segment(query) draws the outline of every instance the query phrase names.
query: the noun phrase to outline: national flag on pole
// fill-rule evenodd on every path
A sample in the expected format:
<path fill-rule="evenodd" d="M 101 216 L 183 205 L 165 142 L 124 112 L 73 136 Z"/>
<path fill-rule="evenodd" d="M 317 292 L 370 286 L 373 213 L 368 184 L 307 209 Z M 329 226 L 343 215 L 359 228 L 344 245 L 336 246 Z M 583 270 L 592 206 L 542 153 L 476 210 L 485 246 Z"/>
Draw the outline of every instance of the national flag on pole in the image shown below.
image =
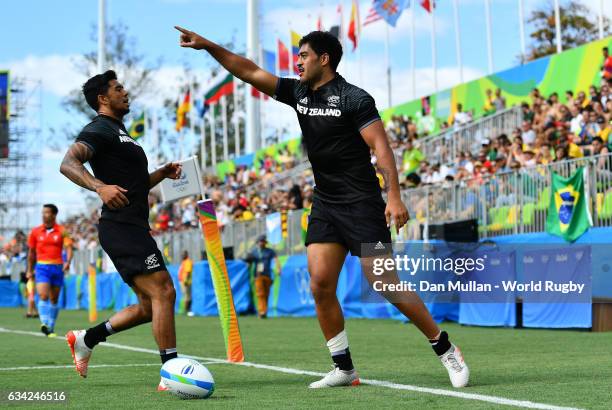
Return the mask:
<path fill-rule="evenodd" d="M 380 15 L 386 22 L 394 28 L 402 12 L 405 8 L 409 7 L 411 1 L 407 0 L 374 0 L 373 7 L 378 15 Z"/>
<path fill-rule="evenodd" d="M 435 7 L 434 1 L 432 0 L 421 0 L 420 3 L 421 6 L 429 13 L 431 13 L 433 7 Z"/>
<path fill-rule="evenodd" d="M 205 103 L 204 99 L 196 99 L 194 102 L 194 106 L 198 115 L 199 118 L 203 118 L 209 108 L 209 105 Z"/>
<path fill-rule="evenodd" d="M 317 31 L 323 31 L 322 16 L 323 15 L 319 14 L 317 19 L 316 28 Z"/>
<path fill-rule="evenodd" d="M 295 31 L 291 30 L 291 38 L 292 56 L 293 72 L 294 74 L 298 74 L 298 70 L 297 66 L 299 50 L 299 42 L 301 38 L 301 36 L 297 33 Z"/>
<path fill-rule="evenodd" d="M 145 132 L 145 112 L 143 111 L 141 115 L 133 120 L 130 127 L 129 132 L 130 136 L 135 140 L 137 140 L 143 136 L 144 136 Z"/>
<path fill-rule="evenodd" d="M 211 86 L 205 94 L 205 104 L 211 105 L 210 104 L 218 102 L 222 96 L 229 95 L 233 94 L 233 78 L 232 74 L 224 72 L 216 77 L 212 82 Z"/>
<path fill-rule="evenodd" d="M 336 38 L 341 39 L 343 35 L 343 31 L 342 10 L 342 5 L 338 4 L 336 11 L 337 11 L 335 20 L 333 25 L 330 27 L 329 32 L 336 37 Z"/>
<path fill-rule="evenodd" d="M 191 109 L 191 102 L 189 89 L 185 94 L 182 102 L 177 102 L 176 119 L 176 123 L 175 127 L 176 131 L 180 131 L 184 127 L 186 126 L 187 122 L 187 114 Z"/>
<path fill-rule="evenodd" d="M 382 18 L 377 12 L 373 5 L 369 11 L 364 21 L 363 26 L 373 23 L 382 19 Z"/>
<path fill-rule="evenodd" d="M 278 45 L 278 49 L 279 71 L 279 76 L 287 76 L 290 74 L 289 63 L 289 53 L 287 48 L 280 39 L 277 41 Z"/>
<path fill-rule="evenodd" d="M 360 25 L 359 8 L 357 0 L 353 0 L 352 5 L 349 25 L 348 28 L 348 37 L 353 44 L 353 52 L 357 47 L 360 35 Z"/>
<path fill-rule="evenodd" d="M 263 68 L 267 71 L 275 75 L 277 74 L 276 71 L 276 55 L 274 51 L 266 50 L 264 48 L 263 53 Z"/>
<path fill-rule="evenodd" d="M 585 188 L 585 168 L 581 167 L 569 178 L 565 178 L 553 172 L 551 179 L 551 194 L 546 223 L 546 232 L 564 238 L 567 242 L 572 242 L 579 238 L 592 224 L 592 220 L 588 206 L 589 201 L 587 196 L 588 192 Z"/>

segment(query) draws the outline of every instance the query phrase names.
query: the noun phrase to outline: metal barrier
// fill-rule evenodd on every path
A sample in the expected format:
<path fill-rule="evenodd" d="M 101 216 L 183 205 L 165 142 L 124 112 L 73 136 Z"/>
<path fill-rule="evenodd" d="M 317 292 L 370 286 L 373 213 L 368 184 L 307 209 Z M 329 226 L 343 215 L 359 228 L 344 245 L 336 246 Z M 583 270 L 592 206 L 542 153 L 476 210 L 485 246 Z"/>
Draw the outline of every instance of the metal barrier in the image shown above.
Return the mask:
<path fill-rule="evenodd" d="M 516 106 L 508 109 L 480 119 L 458 129 L 452 128 L 440 134 L 418 139 L 416 142 L 427 160 L 431 164 L 439 163 L 442 164 L 448 164 L 453 163 L 458 155 L 462 152 L 477 153 L 481 147 L 484 140 L 496 138 L 503 133 L 509 134 L 511 132 L 522 124 L 522 110 L 520 106 Z"/>

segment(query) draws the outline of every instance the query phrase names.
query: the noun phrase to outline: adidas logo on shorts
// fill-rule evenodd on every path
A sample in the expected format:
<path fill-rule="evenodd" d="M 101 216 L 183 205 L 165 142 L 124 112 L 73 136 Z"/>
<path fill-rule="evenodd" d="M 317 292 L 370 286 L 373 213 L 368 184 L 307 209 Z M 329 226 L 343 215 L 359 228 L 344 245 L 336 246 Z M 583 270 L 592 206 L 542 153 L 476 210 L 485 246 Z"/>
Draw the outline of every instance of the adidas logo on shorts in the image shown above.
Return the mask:
<path fill-rule="evenodd" d="M 150 254 L 145 260 L 145 264 L 147 267 L 147 269 L 152 269 L 158 267 L 160 267 L 157 257 L 155 254 Z"/>
<path fill-rule="evenodd" d="M 381 241 L 380 241 L 375 245 L 374 249 L 378 250 L 382 250 L 386 249 L 384 245 L 383 245 Z"/>

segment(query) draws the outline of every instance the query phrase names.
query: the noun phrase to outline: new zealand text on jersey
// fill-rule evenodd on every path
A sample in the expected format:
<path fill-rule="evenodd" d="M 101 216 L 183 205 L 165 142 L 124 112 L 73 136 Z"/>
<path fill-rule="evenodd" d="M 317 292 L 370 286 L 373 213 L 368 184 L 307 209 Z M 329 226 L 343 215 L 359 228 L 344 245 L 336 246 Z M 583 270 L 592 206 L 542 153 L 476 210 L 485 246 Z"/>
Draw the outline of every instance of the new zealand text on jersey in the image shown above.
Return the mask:
<path fill-rule="evenodd" d="M 302 106 L 298 104 L 296 107 L 298 113 L 311 116 L 329 116 L 340 117 L 342 112 L 338 109 L 324 108 L 310 108 Z"/>

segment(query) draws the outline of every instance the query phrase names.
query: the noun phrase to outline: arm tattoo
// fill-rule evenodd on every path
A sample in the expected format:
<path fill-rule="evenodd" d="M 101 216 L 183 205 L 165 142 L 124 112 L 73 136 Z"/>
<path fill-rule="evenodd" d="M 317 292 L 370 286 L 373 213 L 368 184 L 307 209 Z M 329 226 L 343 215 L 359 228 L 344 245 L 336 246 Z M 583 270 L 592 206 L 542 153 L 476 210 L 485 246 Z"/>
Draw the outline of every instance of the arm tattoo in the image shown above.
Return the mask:
<path fill-rule="evenodd" d="M 60 167 L 60 172 L 77 185 L 89 190 L 94 191 L 105 184 L 101 181 L 97 179 L 85 168 L 84 163 L 88 161 L 93 155 L 92 149 L 85 144 L 77 142 L 70 147 L 65 156 Z"/>

